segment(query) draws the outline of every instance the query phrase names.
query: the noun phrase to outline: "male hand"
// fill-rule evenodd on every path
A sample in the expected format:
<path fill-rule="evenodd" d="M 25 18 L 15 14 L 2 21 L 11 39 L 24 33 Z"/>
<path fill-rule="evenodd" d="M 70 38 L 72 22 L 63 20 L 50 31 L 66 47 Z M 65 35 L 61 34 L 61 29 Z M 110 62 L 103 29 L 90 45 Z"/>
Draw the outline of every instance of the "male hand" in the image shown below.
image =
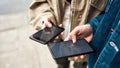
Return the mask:
<path fill-rule="evenodd" d="M 50 27 L 51 28 L 53 26 L 50 19 L 48 18 L 43 18 L 43 24 L 42 29 L 44 29 L 46 27 Z M 54 41 L 59 41 L 61 37 L 62 34 L 63 36 L 63 31 L 61 34 L 56 37 Z M 60 24 L 59 27 L 62 27 L 62 24 Z"/>
<path fill-rule="evenodd" d="M 42 30 L 43 29 L 46 27 L 52 27 L 52 24 L 50 19 L 48 18 L 43 18 L 42 22 L 43 22 Z"/>
<path fill-rule="evenodd" d="M 75 43 L 77 39 L 83 39 L 83 38 L 87 40 L 87 42 L 90 42 L 92 39 L 92 30 L 90 25 L 88 24 L 84 25 L 83 25 L 75 27 L 71 32 L 72 33 L 68 33 L 70 34 L 66 37 L 65 41 L 72 40 L 73 42 L 74 43 Z"/>
<path fill-rule="evenodd" d="M 77 27 L 73 29 L 71 33 L 66 37 L 65 41 L 72 40 L 73 42 L 74 43 L 75 43 L 77 39 L 83 39 L 83 38 L 87 40 L 87 42 L 90 42 L 92 39 L 92 30 L 90 25 L 86 24 L 86 25 L 77 26 Z M 86 59 L 86 55 L 79 55 L 81 56 L 76 56 L 72 58 L 76 61 L 80 59 L 81 60 L 85 60 Z"/>

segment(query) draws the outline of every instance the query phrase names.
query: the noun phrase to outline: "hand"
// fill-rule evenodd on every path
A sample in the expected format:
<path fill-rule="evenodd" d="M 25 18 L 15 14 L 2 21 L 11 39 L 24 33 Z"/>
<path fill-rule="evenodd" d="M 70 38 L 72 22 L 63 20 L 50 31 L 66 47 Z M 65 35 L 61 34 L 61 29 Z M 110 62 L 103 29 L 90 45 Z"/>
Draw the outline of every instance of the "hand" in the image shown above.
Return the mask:
<path fill-rule="evenodd" d="M 42 29 L 44 29 L 46 27 L 52 27 L 52 24 L 50 19 L 48 18 L 43 18 L 43 24 Z"/>
<path fill-rule="evenodd" d="M 74 43 L 75 43 L 77 39 L 82 39 L 83 38 L 87 40 L 87 42 L 90 42 L 92 39 L 92 30 L 90 25 L 88 24 L 84 25 L 83 25 L 75 27 L 70 34 L 66 37 L 65 41 L 72 40 L 73 42 Z"/>
<path fill-rule="evenodd" d="M 63 32 L 61 32 L 60 35 L 58 35 L 55 39 L 55 41 L 60 41 L 61 39 L 62 34 L 63 36 Z M 59 27 L 62 27 L 62 24 L 60 24 Z"/>
<path fill-rule="evenodd" d="M 52 24 L 50 19 L 48 18 L 43 18 L 43 24 L 42 29 L 44 29 L 46 27 L 52 27 Z M 61 37 L 62 34 L 63 36 L 63 31 L 61 34 L 56 37 L 54 41 L 59 41 Z M 62 27 L 62 24 L 60 24 L 59 27 Z"/>
<path fill-rule="evenodd" d="M 90 42 L 92 39 L 92 30 L 90 25 L 86 24 L 87 25 L 83 25 L 75 27 L 70 34 L 66 37 L 65 41 L 72 40 L 73 42 L 74 43 L 75 43 L 77 39 L 82 39 L 83 38 L 87 40 L 87 42 Z M 79 55 L 81 56 L 77 56 L 73 57 L 74 62 L 75 61 L 79 60 L 83 60 L 83 62 L 86 58 L 86 55 Z"/>

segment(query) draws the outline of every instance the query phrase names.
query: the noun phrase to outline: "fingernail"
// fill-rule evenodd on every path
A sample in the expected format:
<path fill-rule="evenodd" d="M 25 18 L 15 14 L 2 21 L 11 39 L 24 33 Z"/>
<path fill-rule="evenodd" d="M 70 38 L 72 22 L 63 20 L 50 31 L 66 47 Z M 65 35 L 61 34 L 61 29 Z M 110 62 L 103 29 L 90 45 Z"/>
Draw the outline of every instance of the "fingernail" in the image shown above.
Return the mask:
<path fill-rule="evenodd" d="M 76 43 L 76 40 L 73 39 L 73 43 Z"/>
<path fill-rule="evenodd" d="M 51 23 L 50 25 L 49 23 L 49 27 L 52 27 Z"/>
<path fill-rule="evenodd" d="M 83 54 L 82 56 L 80 56 L 81 59 L 85 59 L 84 58 Z"/>

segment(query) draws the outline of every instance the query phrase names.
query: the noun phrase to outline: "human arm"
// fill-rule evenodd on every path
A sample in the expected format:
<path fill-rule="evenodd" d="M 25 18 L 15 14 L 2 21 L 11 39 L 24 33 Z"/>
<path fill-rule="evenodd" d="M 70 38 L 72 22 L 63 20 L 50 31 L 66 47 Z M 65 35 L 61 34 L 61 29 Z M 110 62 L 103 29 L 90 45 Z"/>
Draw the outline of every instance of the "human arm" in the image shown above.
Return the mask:
<path fill-rule="evenodd" d="M 95 34 L 96 30 L 98 27 L 101 21 L 104 16 L 104 14 L 100 14 L 100 15 L 96 17 L 90 21 L 89 20 L 88 24 L 78 26 L 74 28 L 71 32 L 72 33 L 68 33 L 70 34 L 66 37 L 65 41 L 71 40 L 75 43 L 77 39 L 80 39 L 85 38 L 89 43 L 91 41 L 94 34 Z"/>
<path fill-rule="evenodd" d="M 29 15 L 30 23 L 36 30 L 40 30 L 44 25 L 42 24 L 49 23 L 50 24 L 51 21 L 52 23 L 57 24 L 55 23 L 56 21 L 55 20 L 54 13 L 52 9 L 50 4 L 49 4 L 48 0 L 36 0 L 34 1 L 33 2 L 30 7 L 29 11 Z M 51 0 L 49 0 L 49 1 L 50 1 Z M 48 25 L 48 26 L 49 26 L 50 25 Z"/>
<path fill-rule="evenodd" d="M 85 38 L 89 43 L 91 41 L 92 35 L 92 29 L 90 25 L 91 24 L 85 24 L 87 25 L 83 25 L 75 27 L 71 32 L 66 38 L 65 41 L 72 40 L 73 42 L 74 44 L 78 38 L 79 39 Z"/>

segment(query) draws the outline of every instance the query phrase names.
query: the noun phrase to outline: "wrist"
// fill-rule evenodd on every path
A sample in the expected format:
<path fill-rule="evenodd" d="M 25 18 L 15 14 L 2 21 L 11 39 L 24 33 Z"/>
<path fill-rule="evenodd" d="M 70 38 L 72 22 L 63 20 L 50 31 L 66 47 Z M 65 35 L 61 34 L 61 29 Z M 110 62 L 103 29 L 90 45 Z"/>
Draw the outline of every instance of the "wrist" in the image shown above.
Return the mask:
<path fill-rule="evenodd" d="M 87 31 L 88 31 L 92 33 L 92 28 L 90 24 L 86 24 L 85 27 L 86 25 Z"/>

